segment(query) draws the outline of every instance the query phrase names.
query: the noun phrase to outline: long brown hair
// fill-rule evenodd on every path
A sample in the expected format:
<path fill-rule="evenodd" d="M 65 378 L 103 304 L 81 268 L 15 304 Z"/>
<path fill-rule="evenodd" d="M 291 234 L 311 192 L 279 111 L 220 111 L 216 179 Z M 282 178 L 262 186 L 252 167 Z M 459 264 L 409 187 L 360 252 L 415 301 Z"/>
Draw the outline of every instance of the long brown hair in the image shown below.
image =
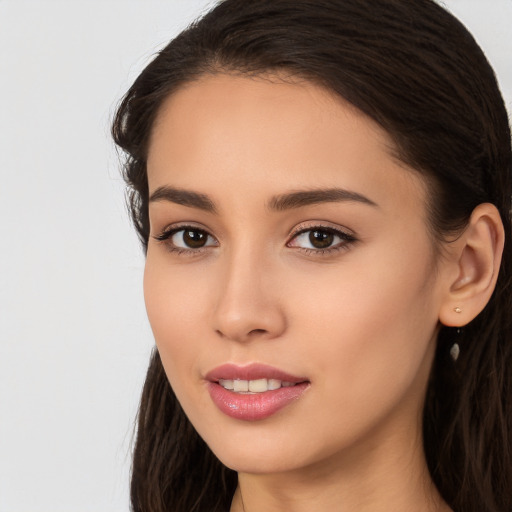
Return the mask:
<path fill-rule="evenodd" d="M 507 114 L 493 71 L 478 45 L 462 24 L 432 0 L 225 0 L 171 41 L 142 72 L 123 99 L 113 123 L 113 139 L 125 151 L 124 174 L 127 183 L 132 217 L 143 246 L 147 246 L 149 231 L 146 162 L 149 135 L 162 102 L 178 88 L 208 73 L 260 74 L 277 71 L 314 82 L 341 96 L 382 126 L 394 140 L 399 158 L 424 176 L 429 184 L 430 228 L 436 240 L 444 240 L 449 233 L 463 228 L 476 205 L 491 201 L 500 211 L 506 234 L 505 250 L 496 289 L 486 309 L 457 336 L 462 353 L 455 364 L 448 355 L 456 330 L 442 326 L 424 407 L 424 448 L 431 475 L 443 498 L 457 512 L 503 512 L 512 510 L 512 319 L 511 140 Z M 236 473 L 221 464 L 197 434 L 183 412 L 165 376 L 158 353 L 154 351 L 141 400 L 131 482 L 133 512 L 226 512 L 236 486 Z"/>

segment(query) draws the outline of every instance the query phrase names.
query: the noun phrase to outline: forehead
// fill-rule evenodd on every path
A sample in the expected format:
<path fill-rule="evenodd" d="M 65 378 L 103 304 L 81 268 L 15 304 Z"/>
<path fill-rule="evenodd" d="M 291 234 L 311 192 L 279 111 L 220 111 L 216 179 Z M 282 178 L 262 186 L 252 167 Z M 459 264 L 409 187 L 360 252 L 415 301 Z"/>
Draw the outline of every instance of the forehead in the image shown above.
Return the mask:
<path fill-rule="evenodd" d="M 404 202 L 412 193 L 415 207 L 424 203 L 425 187 L 421 176 L 394 158 L 394 145 L 390 136 L 373 121 L 344 100 L 321 87 L 306 81 L 291 82 L 272 77 L 255 77 L 215 75 L 191 83 L 174 93 L 164 102 L 154 125 L 148 152 L 148 171 L 150 190 L 166 185 L 195 189 L 217 195 L 227 193 L 226 184 L 233 191 L 253 197 L 256 191 L 262 190 L 276 195 L 287 189 L 327 188 L 341 186 L 351 190 L 363 189 L 366 195 L 378 195 L 385 203 Z"/>
<path fill-rule="evenodd" d="M 218 74 L 203 76 L 197 80 L 186 84 L 170 95 L 163 103 L 154 123 L 150 140 L 150 149 L 159 132 L 172 129 L 173 119 L 175 124 L 179 123 L 182 132 L 192 127 L 196 134 L 198 126 L 193 124 L 198 119 L 208 131 L 214 124 L 204 125 L 208 119 L 229 122 L 235 130 L 237 135 L 254 135 L 261 129 L 269 125 L 288 129 L 281 134 L 283 139 L 287 135 L 294 136 L 306 124 L 313 130 L 341 118 L 351 117 L 350 122 L 371 131 L 376 141 L 380 142 L 384 148 L 394 151 L 394 144 L 390 136 L 373 121 L 344 99 L 328 90 L 309 81 L 271 75 L 255 76 Z M 238 129 L 237 122 L 242 121 L 242 133 Z M 183 124 L 184 118 L 188 123 Z"/>

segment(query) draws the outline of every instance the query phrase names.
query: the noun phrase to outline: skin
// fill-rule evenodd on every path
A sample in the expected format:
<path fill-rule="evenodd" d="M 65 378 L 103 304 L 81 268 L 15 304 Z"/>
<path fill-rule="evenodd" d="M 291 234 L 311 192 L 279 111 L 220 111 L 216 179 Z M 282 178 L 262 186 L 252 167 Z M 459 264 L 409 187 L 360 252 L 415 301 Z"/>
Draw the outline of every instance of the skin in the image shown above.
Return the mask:
<path fill-rule="evenodd" d="M 420 175 L 392 157 L 392 141 L 373 121 L 318 86 L 271 79 L 215 75 L 189 84 L 167 99 L 154 126 L 147 159 L 150 195 L 163 186 L 206 194 L 215 207 L 215 213 L 162 198 L 150 202 L 151 230 L 144 281 L 147 311 L 165 370 L 177 397 L 194 426 L 223 463 L 239 472 L 239 485 L 231 511 L 278 511 L 448 511 L 429 478 L 422 447 L 421 414 L 442 309 L 447 310 L 447 289 L 458 273 L 449 257 L 439 257 L 427 227 L 426 188 Z M 265 420 L 250 422 L 229 418 L 216 407 L 208 394 L 204 375 L 214 368 L 227 362 L 243 365 L 253 362 L 264 363 L 309 380 L 311 385 L 299 399 Z M 339 188 L 360 194 L 372 203 L 353 200 L 326 201 L 277 211 L 268 206 L 274 198 L 291 192 Z M 333 238 L 333 250 L 324 253 L 310 246 L 307 235 L 296 236 L 297 231 L 317 227 L 341 230 L 355 240 Z M 199 249 L 186 248 L 181 231 L 164 241 L 156 239 L 165 229 L 191 226 L 208 234 L 207 244 Z"/>

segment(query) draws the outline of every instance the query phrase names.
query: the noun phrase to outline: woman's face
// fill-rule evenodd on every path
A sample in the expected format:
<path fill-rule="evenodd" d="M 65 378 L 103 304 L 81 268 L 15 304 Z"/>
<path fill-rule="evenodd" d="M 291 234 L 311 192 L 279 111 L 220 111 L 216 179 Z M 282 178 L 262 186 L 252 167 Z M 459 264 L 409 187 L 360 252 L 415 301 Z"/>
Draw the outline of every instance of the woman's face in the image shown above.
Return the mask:
<path fill-rule="evenodd" d="M 392 157 L 392 142 L 374 122 L 316 85 L 217 75 L 194 82 L 169 97 L 154 126 L 148 160 L 151 229 L 144 282 L 147 311 L 166 373 L 182 406 L 196 429 L 223 463 L 236 470 L 255 473 L 286 471 L 352 460 L 353 454 L 377 453 L 395 456 L 421 444 L 420 428 L 422 403 L 433 355 L 446 274 L 442 260 L 436 261 L 426 219 L 425 190 L 421 177 Z"/>

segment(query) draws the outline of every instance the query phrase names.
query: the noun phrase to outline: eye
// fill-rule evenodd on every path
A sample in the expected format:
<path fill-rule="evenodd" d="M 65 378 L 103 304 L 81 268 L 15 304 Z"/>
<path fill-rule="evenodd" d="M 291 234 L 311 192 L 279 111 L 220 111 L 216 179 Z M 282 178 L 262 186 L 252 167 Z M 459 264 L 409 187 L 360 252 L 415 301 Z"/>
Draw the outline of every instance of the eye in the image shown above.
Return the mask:
<path fill-rule="evenodd" d="M 181 229 L 175 232 L 170 238 L 171 241 L 175 247 L 196 249 L 204 247 L 208 245 L 214 245 L 213 238 L 204 231 L 197 229 L 185 228 L 187 229 Z"/>
<path fill-rule="evenodd" d="M 186 252 L 196 252 L 201 249 L 212 246 L 216 246 L 219 244 L 214 237 L 204 230 L 191 226 L 181 226 L 176 228 L 169 228 L 165 230 L 160 234 L 154 237 L 157 240 L 166 243 L 171 251 Z"/>
<path fill-rule="evenodd" d="M 290 247 L 294 247 L 305 250 L 309 252 L 317 252 L 324 253 L 345 248 L 356 240 L 354 236 L 343 231 L 328 227 L 317 226 L 313 226 L 307 229 L 302 229 L 297 233 L 293 237 L 287 245 Z"/>

